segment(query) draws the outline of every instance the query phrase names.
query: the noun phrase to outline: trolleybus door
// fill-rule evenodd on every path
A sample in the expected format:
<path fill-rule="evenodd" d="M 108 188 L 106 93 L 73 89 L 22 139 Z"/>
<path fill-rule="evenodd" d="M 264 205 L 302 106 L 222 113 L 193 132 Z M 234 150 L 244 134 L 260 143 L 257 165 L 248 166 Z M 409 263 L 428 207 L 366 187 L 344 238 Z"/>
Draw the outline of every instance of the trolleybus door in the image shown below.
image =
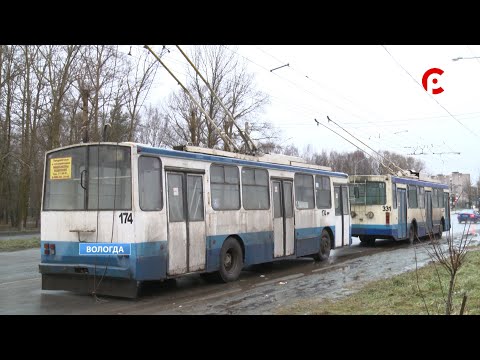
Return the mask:
<path fill-rule="evenodd" d="M 426 202 L 426 206 L 425 204 L 426 210 L 426 225 L 427 233 L 432 233 L 433 229 L 432 214 L 432 195 L 431 191 L 427 191 L 425 192 L 426 198 L 425 197 Z"/>
<path fill-rule="evenodd" d="M 293 200 L 293 196 L 292 192 L 293 184 L 292 180 L 272 180 L 271 182 L 273 205 L 274 244 L 274 257 L 280 257 L 294 254 L 294 221 Z"/>
<path fill-rule="evenodd" d="M 344 185 L 334 184 L 334 194 L 335 216 L 335 246 L 343 246 L 351 244 L 350 227 L 350 214 L 348 200 L 348 185 Z"/>
<path fill-rule="evenodd" d="M 168 274 L 172 275 L 204 270 L 206 254 L 205 231 L 204 205 L 203 192 L 203 175 L 184 172 L 167 172 L 168 225 Z"/>
<path fill-rule="evenodd" d="M 401 188 L 397 189 L 398 211 L 398 224 L 397 237 L 398 239 L 402 239 L 406 238 L 408 233 L 407 230 L 407 207 L 406 190 L 404 189 L 399 189 Z"/>

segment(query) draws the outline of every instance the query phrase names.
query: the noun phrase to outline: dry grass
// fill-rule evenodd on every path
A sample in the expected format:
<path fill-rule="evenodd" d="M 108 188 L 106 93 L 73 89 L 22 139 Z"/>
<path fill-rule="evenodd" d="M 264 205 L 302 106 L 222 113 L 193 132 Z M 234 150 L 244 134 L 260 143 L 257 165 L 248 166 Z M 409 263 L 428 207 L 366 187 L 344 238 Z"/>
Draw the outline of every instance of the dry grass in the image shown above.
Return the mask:
<path fill-rule="evenodd" d="M 40 248 L 40 239 L 37 237 L 31 237 L 33 238 L 25 239 L 16 239 L 4 240 L 0 240 L 0 252 L 15 251 L 27 249 L 32 248 Z"/>

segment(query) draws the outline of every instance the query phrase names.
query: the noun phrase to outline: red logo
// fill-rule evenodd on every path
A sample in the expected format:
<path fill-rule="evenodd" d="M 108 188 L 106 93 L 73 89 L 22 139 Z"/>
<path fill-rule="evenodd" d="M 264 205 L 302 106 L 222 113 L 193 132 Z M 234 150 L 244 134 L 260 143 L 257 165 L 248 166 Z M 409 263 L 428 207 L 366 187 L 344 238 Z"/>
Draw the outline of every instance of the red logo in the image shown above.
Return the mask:
<path fill-rule="evenodd" d="M 422 78 L 422 84 L 425 90 L 428 92 L 427 84 L 428 80 L 428 79 L 432 74 L 441 75 L 445 72 L 441 69 L 437 68 L 431 68 L 425 72 Z M 445 90 L 441 87 L 436 87 L 438 88 L 431 88 L 432 94 L 439 94 L 443 92 Z M 437 78 L 433 78 L 432 81 L 433 84 L 437 84 L 438 80 Z"/>

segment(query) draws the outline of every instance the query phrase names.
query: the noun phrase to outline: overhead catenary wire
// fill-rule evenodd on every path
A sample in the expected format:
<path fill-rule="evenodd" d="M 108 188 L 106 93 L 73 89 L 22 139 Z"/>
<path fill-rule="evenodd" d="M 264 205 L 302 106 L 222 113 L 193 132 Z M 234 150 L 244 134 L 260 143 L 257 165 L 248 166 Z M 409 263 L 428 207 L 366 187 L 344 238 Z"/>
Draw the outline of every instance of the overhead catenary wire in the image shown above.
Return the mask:
<path fill-rule="evenodd" d="M 274 72 L 270 72 L 270 70 L 239 53 L 235 51 L 224 45 L 221 46 L 236 54 L 240 56 L 250 62 L 260 67 L 265 70 L 269 73 L 274 75 L 278 77 L 284 81 L 288 82 L 298 88 L 302 91 L 312 96 L 317 99 L 322 101 L 347 113 L 355 117 L 361 118 L 359 116 L 355 114 L 350 112 L 338 105 L 337 105 L 326 99 L 317 95 L 310 91 L 305 89 L 296 83 Z"/>
<path fill-rule="evenodd" d="M 375 112 L 367 108 L 362 105 L 356 103 L 347 97 L 342 94 L 337 90 L 329 87 L 323 84 L 316 80 L 311 76 L 304 73 L 289 65 L 289 68 L 293 71 L 297 73 L 301 78 L 305 78 L 314 83 L 320 87 L 332 92 L 342 99 L 350 103 L 358 108 L 363 110 L 376 116 L 379 116 Z M 280 63 L 284 63 L 284 61 L 279 59 L 263 49 L 258 46 L 254 45 L 253 46 L 268 56 L 274 59 Z"/>
<path fill-rule="evenodd" d="M 266 71 L 270 72 L 269 69 L 254 61 L 240 54 L 234 50 L 229 47 L 223 46 L 228 50 L 237 54 L 244 58 L 248 61 L 261 68 Z M 290 80 L 284 78 L 276 74 L 281 80 L 289 82 L 294 85 L 302 91 L 308 93 L 316 98 L 320 98 L 318 96 L 310 91 L 306 90 L 294 82 Z M 166 54 L 169 59 L 177 63 L 186 64 L 186 62 L 179 61 L 171 56 L 171 54 Z M 275 59 L 279 63 L 283 61 L 267 53 L 263 49 L 259 48 L 259 50 Z M 402 152 L 399 147 L 399 145 L 395 146 L 393 145 L 397 142 L 390 142 L 388 146 L 395 148 L 399 151 Z M 293 127 L 297 125 L 284 125 L 278 127 L 281 128 Z M 316 83 L 317 83 L 314 79 L 309 76 L 305 75 L 304 77 Z M 384 141 L 371 140 L 375 143 L 382 145 Z M 289 66 L 294 72 L 301 74 L 298 70 L 290 66 Z M 359 106 L 356 104 L 348 98 L 342 97 L 346 100 L 353 104 Z M 284 106 L 287 101 L 289 100 L 281 100 Z M 330 102 L 322 98 L 320 99 L 330 104 Z M 312 112 L 318 112 L 318 110 L 311 109 Z M 355 116 L 360 118 L 358 115 L 352 114 Z M 378 122 L 376 122 L 375 126 L 378 126 Z M 445 145 L 447 146 L 453 151 L 446 143 Z M 383 128 L 387 125 L 382 125 Z M 363 137 L 368 138 L 368 135 Z M 133 55 L 133 57 L 140 58 Z M 163 55 L 162 59 L 166 57 Z M 296 103 L 295 106 L 299 106 Z M 342 107 L 341 110 L 345 110 Z M 371 123 L 369 120 L 367 123 Z M 318 84 L 321 86 L 323 84 Z M 384 139 L 384 137 L 381 138 Z"/>
<path fill-rule="evenodd" d="M 274 56 L 257 46 L 255 46 L 257 49 L 261 51 L 265 54 L 276 60 L 276 61 L 280 63 L 284 63 L 284 61 Z M 302 74 L 297 70 L 290 66 L 290 68 L 304 77 L 314 82 L 317 82 L 309 76 L 304 74 Z M 358 106 L 360 109 L 360 106 L 359 106 L 349 99 L 348 99 L 344 97 L 339 94 L 341 97 L 354 105 Z M 365 122 L 373 125 L 372 126 L 378 127 L 378 122 L 374 122 L 376 123 L 369 121 Z M 449 145 L 444 142 L 444 145 L 448 147 L 452 152 L 454 151 Z M 435 155 L 441 154 L 440 153 L 440 152 L 438 153 L 431 153 Z M 376 141 L 374 141 L 378 143 L 380 142 Z M 350 123 L 353 124 L 357 124 L 355 123 Z M 447 116 L 451 116 L 450 114 Z M 248 58 L 245 59 L 249 60 Z M 404 171 L 403 168 L 402 171 Z M 358 128 L 360 127 L 355 127 Z M 391 142 L 390 145 L 391 147 Z"/>
<path fill-rule="evenodd" d="M 306 89 L 295 82 L 279 75 L 274 73 L 279 79 L 285 82 L 292 84 L 301 91 L 310 95 L 314 97 L 315 99 L 323 101 L 338 108 L 343 111 L 347 111 L 345 109 L 336 105 L 331 103 L 330 101 L 320 97 L 315 93 Z M 271 74 L 270 69 L 253 60 L 226 46 L 221 45 L 228 50 L 240 56 L 249 62 Z M 400 136 L 390 141 L 388 146 L 399 149 L 400 143 L 399 141 L 392 141 L 394 140 L 398 140 L 403 136 Z M 383 135 L 381 140 L 371 140 L 375 143 L 378 143 L 379 145 L 384 144 L 385 141 Z M 284 126 L 279 126 L 280 128 L 285 127 L 285 128 L 289 127 L 296 126 L 296 125 L 285 124 Z M 368 138 L 368 135 L 363 135 L 356 133 L 358 137 L 364 138 Z M 316 110 L 312 108 L 308 112 L 312 111 L 318 112 L 318 106 Z M 352 114 L 352 115 L 361 119 L 360 115 Z M 315 82 L 314 80 L 307 76 L 304 76 L 308 79 Z M 282 104 L 288 103 L 288 100 L 284 100 Z M 399 152 L 405 154 L 405 152 L 400 149 Z M 296 108 L 300 104 L 295 104 Z M 276 60 L 280 62 L 282 60 L 278 59 Z M 436 150 L 441 152 L 441 149 Z M 350 99 L 349 102 L 353 103 Z M 378 123 L 375 125 L 378 126 Z M 297 70 L 294 71 L 298 72 Z M 397 146 L 394 145 L 397 144 Z"/>
<path fill-rule="evenodd" d="M 404 169 L 402 169 L 394 163 L 389 159 L 379 153 L 366 144 L 355 136 L 353 135 L 335 122 L 336 121 L 331 120 L 329 116 L 327 116 L 328 121 L 331 122 L 332 122 L 339 127 L 348 134 L 361 143 L 374 152 L 379 156 L 385 160 L 388 160 L 395 168 L 399 169 L 402 173 L 406 175 L 407 173 L 408 172 Z"/>
<path fill-rule="evenodd" d="M 282 80 L 290 83 L 301 90 L 302 91 L 312 96 L 317 99 L 319 99 L 324 102 L 350 114 L 357 118 L 362 119 L 359 115 L 351 113 L 352 112 L 348 111 L 337 105 L 332 103 L 329 101 L 300 86 L 296 83 L 277 74 L 273 73 L 275 75 Z M 254 61 L 249 58 L 226 46 L 222 45 L 224 47 L 230 51 L 242 57 L 246 60 L 261 68 L 266 71 L 270 73 L 270 70 Z M 397 147 L 398 148 L 399 144 Z"/>
<path fill-rule="evenodd" d="M 231 146 L 236 152 L 240 151 L 233 141 L 227 136 L 222 133 L 222 132 L 208 114 L 203 108 L 197 101 L 190 92 L 180 81 L 170 70 L 152 49 L 147 45 L 143 45 L 162 65 L 167 71 L 177 82 L 182 88 L 194 103 L 200 110 L 205 116 L 206 118 L 212 125 L 217 131 L 219 135 L 225 143 Z"/>
<path fill-rule="evenodd" d="M 322 123 L 317 121 L 317 124 L 319 124 L 331 131 L 342 138 L 343 139 L 351 144 L 364 153 L 368 156 L 371 157 L 377 161 L 389 171 L 392 173 L 390 174 L 395 174 L 395 172 L 381 161 L 382 160 L 377 159 L 367 152 L 337 132 L 329 127 Z"/>

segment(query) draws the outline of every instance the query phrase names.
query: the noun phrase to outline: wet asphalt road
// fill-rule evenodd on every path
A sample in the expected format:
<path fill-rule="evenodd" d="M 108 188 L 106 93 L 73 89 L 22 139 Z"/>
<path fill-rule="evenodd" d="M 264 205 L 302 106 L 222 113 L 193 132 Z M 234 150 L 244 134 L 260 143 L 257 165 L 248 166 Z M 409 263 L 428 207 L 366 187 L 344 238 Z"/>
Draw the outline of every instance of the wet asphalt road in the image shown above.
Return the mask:
<path fill-rule="evenodd" d="M 0 253 L 0 314 L 205 314 L 274 314 L 277 308 L 296 300 L 308 298 L 336 298 L 347 295 L 359 289 L 367 282 L 392 276 L 415 268 L 415 256 L 420 267 L 430 261 L 422 243 L 412 246 L 406 242 L 396 242 L 378 239 L 375 247 L 364 247 L 359 245 L 358 239 L 354 238 L 352 246 L 333 250 L 327 262 L 319 263 L 309 258 L 281 261 L 270 264 L 250 267 L 243 271 L 238 281 L 225 284 L 210 284 L 197 275 L 190 275 L 165 283 L 146 283 L 142 289 L 141 298 L 134 300 L 106 297 L 95 297 L 88 295 L 80 295 L 63 291 L 42 291 L 40 276 L 38 272 L 39 249 L 33 249 Z M 454 235 L 461 235 L 464 225 L 458 225 L 454 219 Z M 470 231 L 476 240 L 480 237 L 476 233 L 479 225 L 471 225 Z"/>

